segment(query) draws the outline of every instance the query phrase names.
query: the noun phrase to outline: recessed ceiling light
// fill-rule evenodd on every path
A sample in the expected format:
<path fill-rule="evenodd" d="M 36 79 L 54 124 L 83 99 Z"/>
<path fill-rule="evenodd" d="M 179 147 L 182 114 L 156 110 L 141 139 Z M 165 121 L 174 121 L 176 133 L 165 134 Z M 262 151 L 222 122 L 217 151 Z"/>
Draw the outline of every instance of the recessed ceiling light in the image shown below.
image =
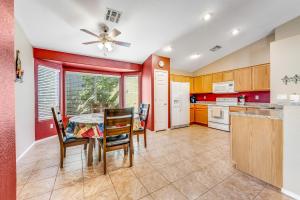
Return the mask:
<path fill-rule="evenodd" d="M 205 14 L 203 18 L 205 21 L 209 21 L 211 18 L 212 17 L 210 13 L 206 13 L 208 14 Z"/>
<path fill-rule="evenodd" d="M 232 35 L 235 36 L 239 34 L 240 32 L 240 30 L 238 29 L 233 29 L 232 31 Z"/>
<path fill-rule="evenodd" d="M 193 54 L 190 56 L 190 59 L 196 59 L 202 56 L 200 55 L 202 54 L 197 53 Z"/>
<path fill-rule="evenodd" d="M 163 47 L 163 51 L 167 52 L 171 52 L 172 51 L 172 47 L 170 46 L 166 46 L 164 49 Z"/>

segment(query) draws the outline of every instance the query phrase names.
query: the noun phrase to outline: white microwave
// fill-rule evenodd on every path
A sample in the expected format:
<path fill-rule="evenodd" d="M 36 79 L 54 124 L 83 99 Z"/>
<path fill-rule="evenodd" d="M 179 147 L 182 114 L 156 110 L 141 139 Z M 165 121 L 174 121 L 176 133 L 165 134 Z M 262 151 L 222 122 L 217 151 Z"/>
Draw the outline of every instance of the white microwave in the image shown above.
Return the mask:
<path fill-rule="evenodd" d="M 226 93 L 235 93 L 234 85 L 234 81 L 229 81 L 225 82 L 213 83 L 213 93 L 219 94 Z"/>

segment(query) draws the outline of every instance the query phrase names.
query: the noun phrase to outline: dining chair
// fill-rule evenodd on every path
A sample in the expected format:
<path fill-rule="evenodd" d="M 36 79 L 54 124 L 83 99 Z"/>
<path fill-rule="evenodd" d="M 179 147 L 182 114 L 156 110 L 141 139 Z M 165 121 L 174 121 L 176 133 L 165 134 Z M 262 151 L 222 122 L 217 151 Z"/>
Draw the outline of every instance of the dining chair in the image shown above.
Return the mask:
<path fill-rule="evenodd" d="M 77 138 L 71 133 L 66 133 L 61 114 L 59 110 L 56 111 L 55 108 L 52 107 L 51 109 L 57 132 L 59 140 L 60 146 L 60 168 L 63 168 L 63 160 L 65 156 L 66 158 L 66 148 L 74 146 L 83 145 L 84 145 L 85 150 L 89 140 L 88 138 Z"/>
<path fill-rule="evenodd" d="M 150 105 L 151 104 L 147 104 L 142 103 L 139 107 L 139 115 L 140 121 L 142 126 L 135 130 L 133 132 L 134 135 L 137 135 L 137 142 L 139 142 L 139 136 L 140 134 L 144 134 L 144 143 L 145 149 L 147 146 L 147 140 L 146 131 L 148 116 Z"/>
<path fill-rule="evenodd" d="M 130 163 L 130 168 L 132 165 L 132 154 L 133 150 L 132 137 L 133 128 L 134 108 L 125 108 L 123 109 L 105 109 L 104 114 L 104 118 L 103 137 L 98 139 L 99 143 L 99 161 L 101 161 L 101 149 L 103 149 L 104 174 L 106 174 L 107 169 L 106 164 L 106 153 L 112 151 L 124 149 L 124 155 L 128 154 L 128 148 L 130 149 L 129 153 Z"/>

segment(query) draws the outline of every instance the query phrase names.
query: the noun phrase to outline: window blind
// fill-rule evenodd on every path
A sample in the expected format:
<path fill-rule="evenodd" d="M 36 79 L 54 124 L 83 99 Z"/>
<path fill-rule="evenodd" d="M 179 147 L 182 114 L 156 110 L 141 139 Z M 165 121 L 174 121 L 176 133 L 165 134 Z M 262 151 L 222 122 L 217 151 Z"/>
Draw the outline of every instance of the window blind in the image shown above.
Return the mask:
<path fill-rule="evenodd" d="M 43 120 L 52 119 L 51 107 L 59 107 L 59 75 L 60 71 L 59 70 L 44 66 L 39 65 L 41 66 L 38 66 L 38 119 L 39 121 Z"/>

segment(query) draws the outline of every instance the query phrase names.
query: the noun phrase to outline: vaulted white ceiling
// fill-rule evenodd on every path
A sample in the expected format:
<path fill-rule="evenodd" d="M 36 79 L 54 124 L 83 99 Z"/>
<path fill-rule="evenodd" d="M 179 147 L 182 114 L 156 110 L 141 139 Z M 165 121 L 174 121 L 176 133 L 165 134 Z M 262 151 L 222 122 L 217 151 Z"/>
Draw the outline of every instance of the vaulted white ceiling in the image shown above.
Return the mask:
<path fill-rule="evenodd" d="M 15 0 L 15 14 L 17 19 L 31 43 L 35 47 L 97 57 L 107 58 L 138 63 L 143 63 L 150 54 L 155 53 L 171 58 L 171 68 L 191 72 L 257 40 L 269 34 L 278 26 L 300 15 L 300 0 L 294 0 L 62 0 Z M 95 45 L 85 46 L 80 43 L 93 40 L 94 38 L 78 30 L 84 28 L 98 33 L 98 24 L 105 22 L 104 17 L 107 8 L 112 8 L 123 12 L 119 24 L 108 23 L 109 27 L 118 29 L 123 33 L 116 39 L 132 43 L 131 48 L 121 47 L 115 47 L 113 51 L 106 56 Z M 222 45 L 222 49 L 214 53 L 208 50 L 215 45 Z M 207 13 L 212 13 L 211 21 L 205 22 L 202 16 Z M 233 37 L 231 33 L 232 28 L 237 28 L 241 31 L 239 35 Z M 199 59 L 192 60 L 188 57 L 194 53 L 202 54 Z M 161 48 L 172 45 L 173 51 L 168 53 L 164 52 Z"/>

